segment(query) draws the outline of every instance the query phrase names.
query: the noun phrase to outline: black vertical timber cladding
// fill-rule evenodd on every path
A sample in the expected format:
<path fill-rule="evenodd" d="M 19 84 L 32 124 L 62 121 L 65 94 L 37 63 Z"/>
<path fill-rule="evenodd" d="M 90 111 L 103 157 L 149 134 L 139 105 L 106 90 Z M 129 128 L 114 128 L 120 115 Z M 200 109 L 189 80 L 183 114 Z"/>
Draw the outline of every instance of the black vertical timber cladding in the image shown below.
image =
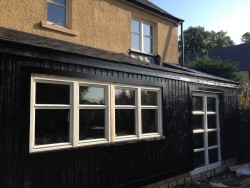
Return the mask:
<path fill-rule="evenodd" d="M 0 54 L 0 148 L 0 188 L 18 187 L 54 188 L 103 187 L 112 187 L 127 186 L 138 185 L 139 179 L 146 183 L 156 179 L 164 178 L 190 170 L 192 166 L 192 152 L 190 116 L 190 85 L 205 89 L 214 89 L 221 90 L 223 94 L 222 100 L 221 121 L 221 130 L 222 156 L 225 160 L 228 157 L 234 157 L 236 151 L 231 148 L 236 148 L 237 144 L 231 140 L 236 129 L 237 113 L 237 90 L 228 88 L 210 86 L 199 84 L 195 84 L 169 79 L 165 79 L 147 75 L 131 73 L 122 71 L 122 65 L 119 71 L 90 67 L 83 65 L 77 65 L 41 59 L 4 54 Z M 24 94 L 29 94 L 29 91 L 25 91 L 25 81 L 27 66 L 32 71 L 37 72 L 41 71 L 50 74 L 58 74 L 66 76 L 79 76 L 83 75 L 87 78 L 96 80 L 139 85 L 149 85 L 162 87 L 163 138 L 158 140 L 151 140 L 136 142 L 127 142 L 123 143 L 106 145 L 105 147 L 99 146 L 93 146 L 85 148 L 71 149 L 68 151 L 56 151 L 33 154 L 29 154 L 27 150 L 28 146 L 28 142 L 23 137 L 29 135 L 28 130 L 29 124 L 22 119 L 30 119 L 22 112 L 26 105 L 29 109 L 29 104 L 23 103 Z"/>
<path fill-rule="evenodd" d="M 2 158 L 3 152 L 3 123 L 1 122 L 4 122 L 3 101 L 4 83 L 4 58 L 2 54 L 0 54 L 0 85 L 0 140 L 1 138 L 0 143 L 0 182 L 4 182 L 2 181 L 3 175 L 2 177 L 3 171 L 3 156 Z M 2 188 L 2 183 L 0 183 L 0 188 Z"/>

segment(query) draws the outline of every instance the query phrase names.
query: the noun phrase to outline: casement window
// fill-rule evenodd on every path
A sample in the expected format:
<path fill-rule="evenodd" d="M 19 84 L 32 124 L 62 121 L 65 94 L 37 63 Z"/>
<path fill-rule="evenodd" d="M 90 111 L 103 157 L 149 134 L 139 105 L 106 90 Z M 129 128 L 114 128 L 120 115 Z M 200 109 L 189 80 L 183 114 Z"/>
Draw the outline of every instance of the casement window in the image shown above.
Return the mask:
<path fill-rule="evenodd" d="M 67 27 L 68 27 L 68 1 L 70 0 L 47 0 L 47 21 L 60 26 Z"/>
<path fill-rule="evenodd" d="M 193 129 L 193 135 L 194 157 L 194 162 L 195 168 L 192 174 L 196 174 L 218 167 L 221 163 L 220 136 L 219 113 L 219 102 L 218 95 L 214 94 L 206 93 L 200 93 L 196 92 L 198 93 L 193 93 L 192 99 Z"/>
<path fill-rule="evenodd" d="M 153 28 L 152 24 L 140 20 L 134 19 L 132 19 L 131 26 L 131 46 L 132 50 L 138 51 L 144 53 L 153 54 Z"/>
<path fill-rule="evenodd" d="M 161 88 L 151 88 L 138 86 L 120 85 L 109 83 L 96 82 L 78 79 L 33 74 L 31 78 L 31 91 L 30 114 L 30 152 L 36 152 L 63 148 L 78 147 L 89 145 L 100 144 L 127 140 L 144 139 L 154 137 L 158 137 L 162 135 L 161 120 Z"/>

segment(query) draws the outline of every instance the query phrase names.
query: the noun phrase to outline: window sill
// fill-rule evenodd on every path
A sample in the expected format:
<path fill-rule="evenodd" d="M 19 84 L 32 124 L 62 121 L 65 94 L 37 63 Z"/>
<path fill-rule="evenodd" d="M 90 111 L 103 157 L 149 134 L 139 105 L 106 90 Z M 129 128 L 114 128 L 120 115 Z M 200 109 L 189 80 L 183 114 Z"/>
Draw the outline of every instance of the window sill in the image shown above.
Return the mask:
<path fill-rule="evenodd" d="M 52 23 L 44 22 L 46 21 L 41 21 L 40 26 L 41 24 L 41 27 L 53 30 L 60 32 L 69 34 L 70 35 L 77 36 L 78 34 L 78 32 L 71 29 L 66 28 Z"/>
<path fill-rule="evenodd" d="M 128 51 L 134 53 L 141 55 L 143 55 L 151 57 L 156 57 L 158 56 L 152 53 L 148 53 L 139 51 L 133 49 L 129 49 Z"/>

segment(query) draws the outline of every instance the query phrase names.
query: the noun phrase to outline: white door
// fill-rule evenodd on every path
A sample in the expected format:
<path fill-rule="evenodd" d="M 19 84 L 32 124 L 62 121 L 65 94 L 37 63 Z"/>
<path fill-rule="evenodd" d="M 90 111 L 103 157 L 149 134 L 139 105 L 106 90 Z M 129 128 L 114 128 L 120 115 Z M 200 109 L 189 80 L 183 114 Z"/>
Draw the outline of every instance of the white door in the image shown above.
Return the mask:
<path fill-rule="evenodd" d="M 218 95 L 214 94 L 206 93 L 200 93 L 196 92 L 198 93 L 193 93 L 192 100 L 192 122 L 193 132 L 194 160 L 195 168 L 192 172 L 193 175 L 199 173 L 215 168 L 221 165 L 220 135 L 219 114 L 219 102 Z"/>

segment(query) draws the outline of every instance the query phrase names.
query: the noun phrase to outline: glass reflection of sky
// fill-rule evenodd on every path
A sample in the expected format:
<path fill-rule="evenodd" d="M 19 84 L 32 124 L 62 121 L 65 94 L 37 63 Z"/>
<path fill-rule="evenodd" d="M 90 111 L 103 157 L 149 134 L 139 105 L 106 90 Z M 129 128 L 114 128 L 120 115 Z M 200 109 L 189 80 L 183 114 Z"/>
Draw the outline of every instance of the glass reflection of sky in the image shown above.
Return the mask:
<path fill-rule="evenodd" d="M 104 88 L 100 87 L 94 87 L 80 86 L 80 102 L 81 104 L 85 104 L 94 103 L 101 104 L 105 103 L 105 99 L 104 98 L 105 94 L 104 93 Z M 84 92 L 81 92 L 82 91 Z M 86 102 L 87 101 L 89 102 Z"/>

